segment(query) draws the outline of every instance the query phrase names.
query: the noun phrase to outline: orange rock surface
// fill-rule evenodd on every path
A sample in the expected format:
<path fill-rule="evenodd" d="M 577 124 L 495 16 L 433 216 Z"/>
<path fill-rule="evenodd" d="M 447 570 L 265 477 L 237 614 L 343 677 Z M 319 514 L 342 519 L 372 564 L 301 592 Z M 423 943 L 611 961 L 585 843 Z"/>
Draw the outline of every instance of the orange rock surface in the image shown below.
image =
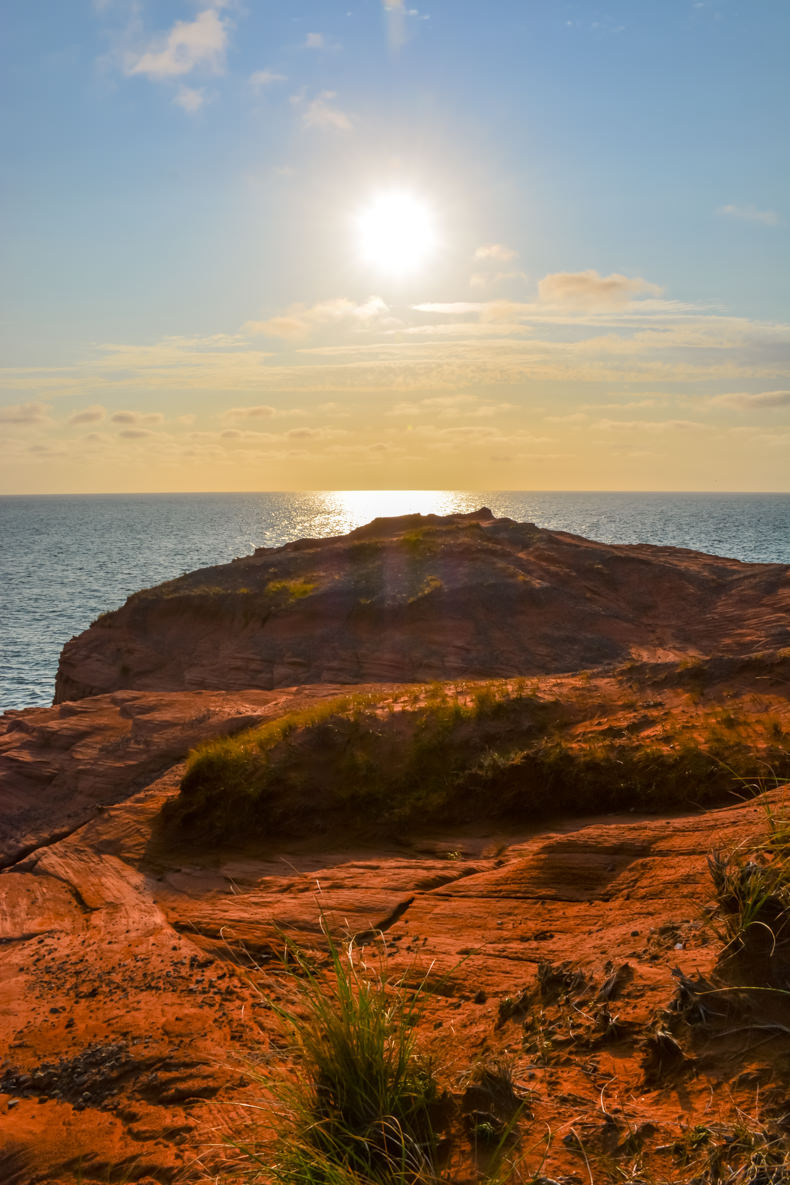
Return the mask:
<path fill-rule="evenodd" d="M 564 817 L 505 827 L 483 822 L 390 837 L 372 847 L 348 835 L 328 834 L 229 848 L 193 848 L 160 828 L 161 805 L 177 793 L 187 751 L 202 738 L 236 730 L 332 694 L 369 661 L 337 668 L 334 680 L 275 690 L 233 688 L 241 666 L 230 665 L 229 689 L 184 690 L 212 648 L 218 673 L 223 652 L 207 623 L 205 645 L 190 614 L 179 627 L 179 611 L 153 648 L 169 660 L 148 676 L 156 687 L 115 691 L 0 717 L 0 1180 L 5 1185 L 90 1185 L 124 1181 L 147 1185 L 215 1179 L 217 1140 L 257 1114 L 242 1107 L 261 1098 L 249 1062 L 289 1056 L 273 1004 L 292 1000 L 295 982 L 281 961 L 285 936 L 317 954 L 326 949 L 322 923 L 339 939 L 382 940 L 390 974 L 424 984 L 420 1041 L 435 1054 L 441 1083 L 460 1099 L 475 1068 L 505 1064 L 526 1107 L 522 1145 L 526 1167 L 550 1179 L 618 1180 L 613 1163 L 645 1163 L 656 1181 L 690 1181 L 693 1130 L 704 1125 L 721 1144 L 745 1115 L 763 1124 L 785 1109 L 790 1013 L 782 999 L 761 1015 L 735 1004 L 698 1026 L 677 1011 L 682 978 L 724 977 L 707 855 L 743 844 L 785 814 L 781 786 L 747 800 L 742 786 L 722 808 L 673 816 Z M 571 656 L 544 630 L 540 644 L 560 668 L 599 645 L 607 655 L 718 652 L 731 656 L 685 670 L 670 662 L 541 678 L 547 696 L 586 705 L 580 727 L 604 738 L 674 720 L 691 729 L 712 711 L 770 724 L 777 737 L 790 734 L 787 657 L 776 648 L 786 635 L 787 570 L 654 549 L 611 549 L 539 531 L 543 570 L 565 558 L 541 593 L 545 621 L 554 588 L 564 638 L 582 637 Z M 71 645 L 63 685 L 97 667 L 101 636 L 119 634 L 125 642 L 102 669 L 106 673 L 170 611 L 159 595 L 138 613 L 133 597 L 109 630 L 99 625 Z M 318 641 L 305 642 L 311 619 L 323 638 L 330 627 L 326 604 L 310 619 L 307 595 L 296 600 L 288 653 L 313 653 Z M 475 622 L 452 662 L 483 662 L 481 585 L 470 597 Z M 678 1066 L 662 1068 L 655 1033 L 669 1025 L 683 1051 Z M 387 679 L 416 663 L 407 637 L 399 658 L 392 628 Z M 518 630 L 492 665 L 520 662 L 527 652 Z M 590 578 L 591 596 L 579 593 L 580 557 L 609 569 Z M 606 614 L 605 580 L 612 604 L 631 590 L 628 619 Z M 276 561 L 311 554 L 322 545 L 302 544 L 276 552 Z M 406 602 L 405 614 L 429 634 L 431 614 Z M 485 521 L 462 524 L 458 535 L 488 538 Z M 490 655 L 500 654 L 502 620 L 491 622 Z M 339 569 L 342 549 L 369 536 L 326 545 Z M 601 623 L 603 643 L 583 640 L 593 620 Z M 587 605 L 582 625 L 571 615 L 567 598 Z M 646 633 L 637 649 L 640 581 Z M 499 543 L 486 556 L 496 586 Z M 268 552 L 258 560 L 271 584 L 274 559 Z M 344 646 L 346 619 L 336 622 L 337 648 Z M 195 643 L 177 660 L 178 636 Z M 453 1179 L 472 1180 L 471 1161 Z"/>

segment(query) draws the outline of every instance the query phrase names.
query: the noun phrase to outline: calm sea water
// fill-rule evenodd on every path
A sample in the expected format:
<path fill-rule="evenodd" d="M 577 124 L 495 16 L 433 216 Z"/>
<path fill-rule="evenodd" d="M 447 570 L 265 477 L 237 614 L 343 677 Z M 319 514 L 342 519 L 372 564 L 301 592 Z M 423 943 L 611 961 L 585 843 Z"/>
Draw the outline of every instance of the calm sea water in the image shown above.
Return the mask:
<path fill-rule="evenodd" d="M 405 491 L 301 493 L 0 497 L 0 709 L 51 703 L 60 648 L 71 636 L 84 630 L 100 612 L 120 606 L 130 593 L 202 566 L 224 562 L 264 545 L 273 547 L 296 538 L 338 535 L 381 515 L 467 511 L 486 505 L 496 514 L 609 542 L 675 545 L 751 561 L 790 563 L 790 495 Z"/>

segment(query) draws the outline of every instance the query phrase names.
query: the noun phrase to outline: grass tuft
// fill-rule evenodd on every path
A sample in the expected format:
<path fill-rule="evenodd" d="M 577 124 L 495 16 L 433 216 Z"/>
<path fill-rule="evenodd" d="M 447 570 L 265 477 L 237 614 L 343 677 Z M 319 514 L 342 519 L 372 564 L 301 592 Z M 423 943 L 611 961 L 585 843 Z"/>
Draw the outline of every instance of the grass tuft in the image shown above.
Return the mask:
<path fill-rule="evenodd" d="M 726 851 L 715 850 L 708 855 L 708 865 L 719 905 L 722 930 L 725 941 L 724 956 L 739 956 L 765 958 L 774 963 L 787 962 L 790 955 L 790 825 L 784 813 L 777 815 L 767 806 L 767 826 L 765 835 Z"/>
<path fill-rule="evenodd" d="M 412 1185 L 435 1180 L 436 1137 L 430 1111 L 438 1096 L 432 1068 L 416 1051 L 414 1030 L 420 1007 L 420 990 L 409 990 L 362 963 L 351 945 L 343 952 L 330 940 L 328 977 L 298 950 L 290 949 L 297 993 L 293 1007 L 277 1009 L 296 1050 L 300 1069 L 295 1080 L 265 1077 L 262 1084 L 274 1099 L 281 1126 L 269 1146 L 235 1143 L 236 1178 L 250 1184 L 268 1182 L 292 1185 Z"/>

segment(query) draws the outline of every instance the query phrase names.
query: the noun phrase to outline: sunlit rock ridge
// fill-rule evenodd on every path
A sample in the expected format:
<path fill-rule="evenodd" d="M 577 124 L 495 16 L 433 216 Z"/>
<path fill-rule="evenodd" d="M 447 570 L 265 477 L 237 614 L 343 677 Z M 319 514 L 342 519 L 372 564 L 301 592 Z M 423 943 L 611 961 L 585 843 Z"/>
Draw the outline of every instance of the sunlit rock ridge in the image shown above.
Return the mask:
<path fill-rule="evenodd" d="M 57 677 L 55 703 L 123 689 L 160 691 L 291 687 L 297 684 L 424 681 L 569 672 L 629 660 L 669 660 L 690 656 L 743 655 L 758 649 L 778 649 L 790 644 L 790 568 L 779 564 L 749 564 L 681 549 L 643 545 L 610 545 L 493 516 L 486 508 L 468 514 L 384 517 L 341 537 L 293 542 L 218 566 L 201 569 L 130 597 L 123 607 L 102 617 L 64 647 Z"/>

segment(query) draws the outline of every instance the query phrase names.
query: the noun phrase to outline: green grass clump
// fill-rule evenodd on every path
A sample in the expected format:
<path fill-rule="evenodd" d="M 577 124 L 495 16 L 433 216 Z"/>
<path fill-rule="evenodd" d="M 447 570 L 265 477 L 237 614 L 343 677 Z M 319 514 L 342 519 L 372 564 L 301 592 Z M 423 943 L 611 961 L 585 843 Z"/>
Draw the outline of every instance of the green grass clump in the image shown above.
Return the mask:
<path fill-rule="evenodd" d="M 285 579 L 269 581 L 265 588 L 265 593 L 289 604 L 304 598 L 312 593 L 317 587 L 317 583 L 302 579 L 296 578 L 289 580 Z"/>
<path fill-rule="evenodd" d="M 708 857 L 708 864 L 720 910 L 720 920 L 725 941 L 724 956 L 764 959 L 775 969 L 790 965 L 790 824 L 784 814 L 777 816 L 769 809 L 767 813 L 768 826 L 764 836 L 724 851 L 712 851 Z"/>
<path fill-rule="evenodd" d="M 268 1141 L 235 1142 L 235 1180 L 305 1185 L 403 1185 L 434 1181 L 437 1138 L 430 1114 L 438 1091 L 430 1064 L 419 1056 L 415 1042 L 415 1027 L 420 1007 L 420 993 L 362 966 L 350 946 L 344 953 L 330 940 L 330 976 L 322 975 L 300 952 L 291 950 L 295 971 L 295 1001 L 292 1007 L 278 1010 L 292 1040 L 299 1066 L 296 1080 L 275 1073 L 263 1076 L 261 1084 L 274 1101 L 280 1124 Z"/>
<path fill-rule="evenodd" d="M 384 826 L 412 824 L 455 815 L 463 817 L 469 805 L 465 798 L 468 775 L 504 729 L 516 727 L 523 737 L 536 729 L 535 719 L 545 715 L 546 704 L 499 684 L 487 684 L 458 696 L 439 684 L 389 696 L 358 695 L 330 699 L 230 738 L 220 738 L 202 745 L 190 755 L 178 798 L 165 805 L 164 818 L 188 831 L 215 839 L 320 827 L 330 821 Z"/>
<path fill-rule="evenodd" d="M 634 807 L 653 812 L 724 801 L 770 762 L 778 773 L 790 774 L 790 758 L 765 732 L 713 717 L 693 723 L 691 732 L 670 726 L 645 736 L 625 729 L 614 735 L 563 720 L 563 705 L 537 697 L 525 682 L 488 681 L 477 684 L 440 684 L 331 698 L 238 735 L 209 741 L 190 754 L 178 797 L 165 806 L 164 819 L 194 835 L 217 840 L 293 833 L 337 827 L 371 831 L 499 818 L 516 822 L 565 811 L 590 814 Z"/>

